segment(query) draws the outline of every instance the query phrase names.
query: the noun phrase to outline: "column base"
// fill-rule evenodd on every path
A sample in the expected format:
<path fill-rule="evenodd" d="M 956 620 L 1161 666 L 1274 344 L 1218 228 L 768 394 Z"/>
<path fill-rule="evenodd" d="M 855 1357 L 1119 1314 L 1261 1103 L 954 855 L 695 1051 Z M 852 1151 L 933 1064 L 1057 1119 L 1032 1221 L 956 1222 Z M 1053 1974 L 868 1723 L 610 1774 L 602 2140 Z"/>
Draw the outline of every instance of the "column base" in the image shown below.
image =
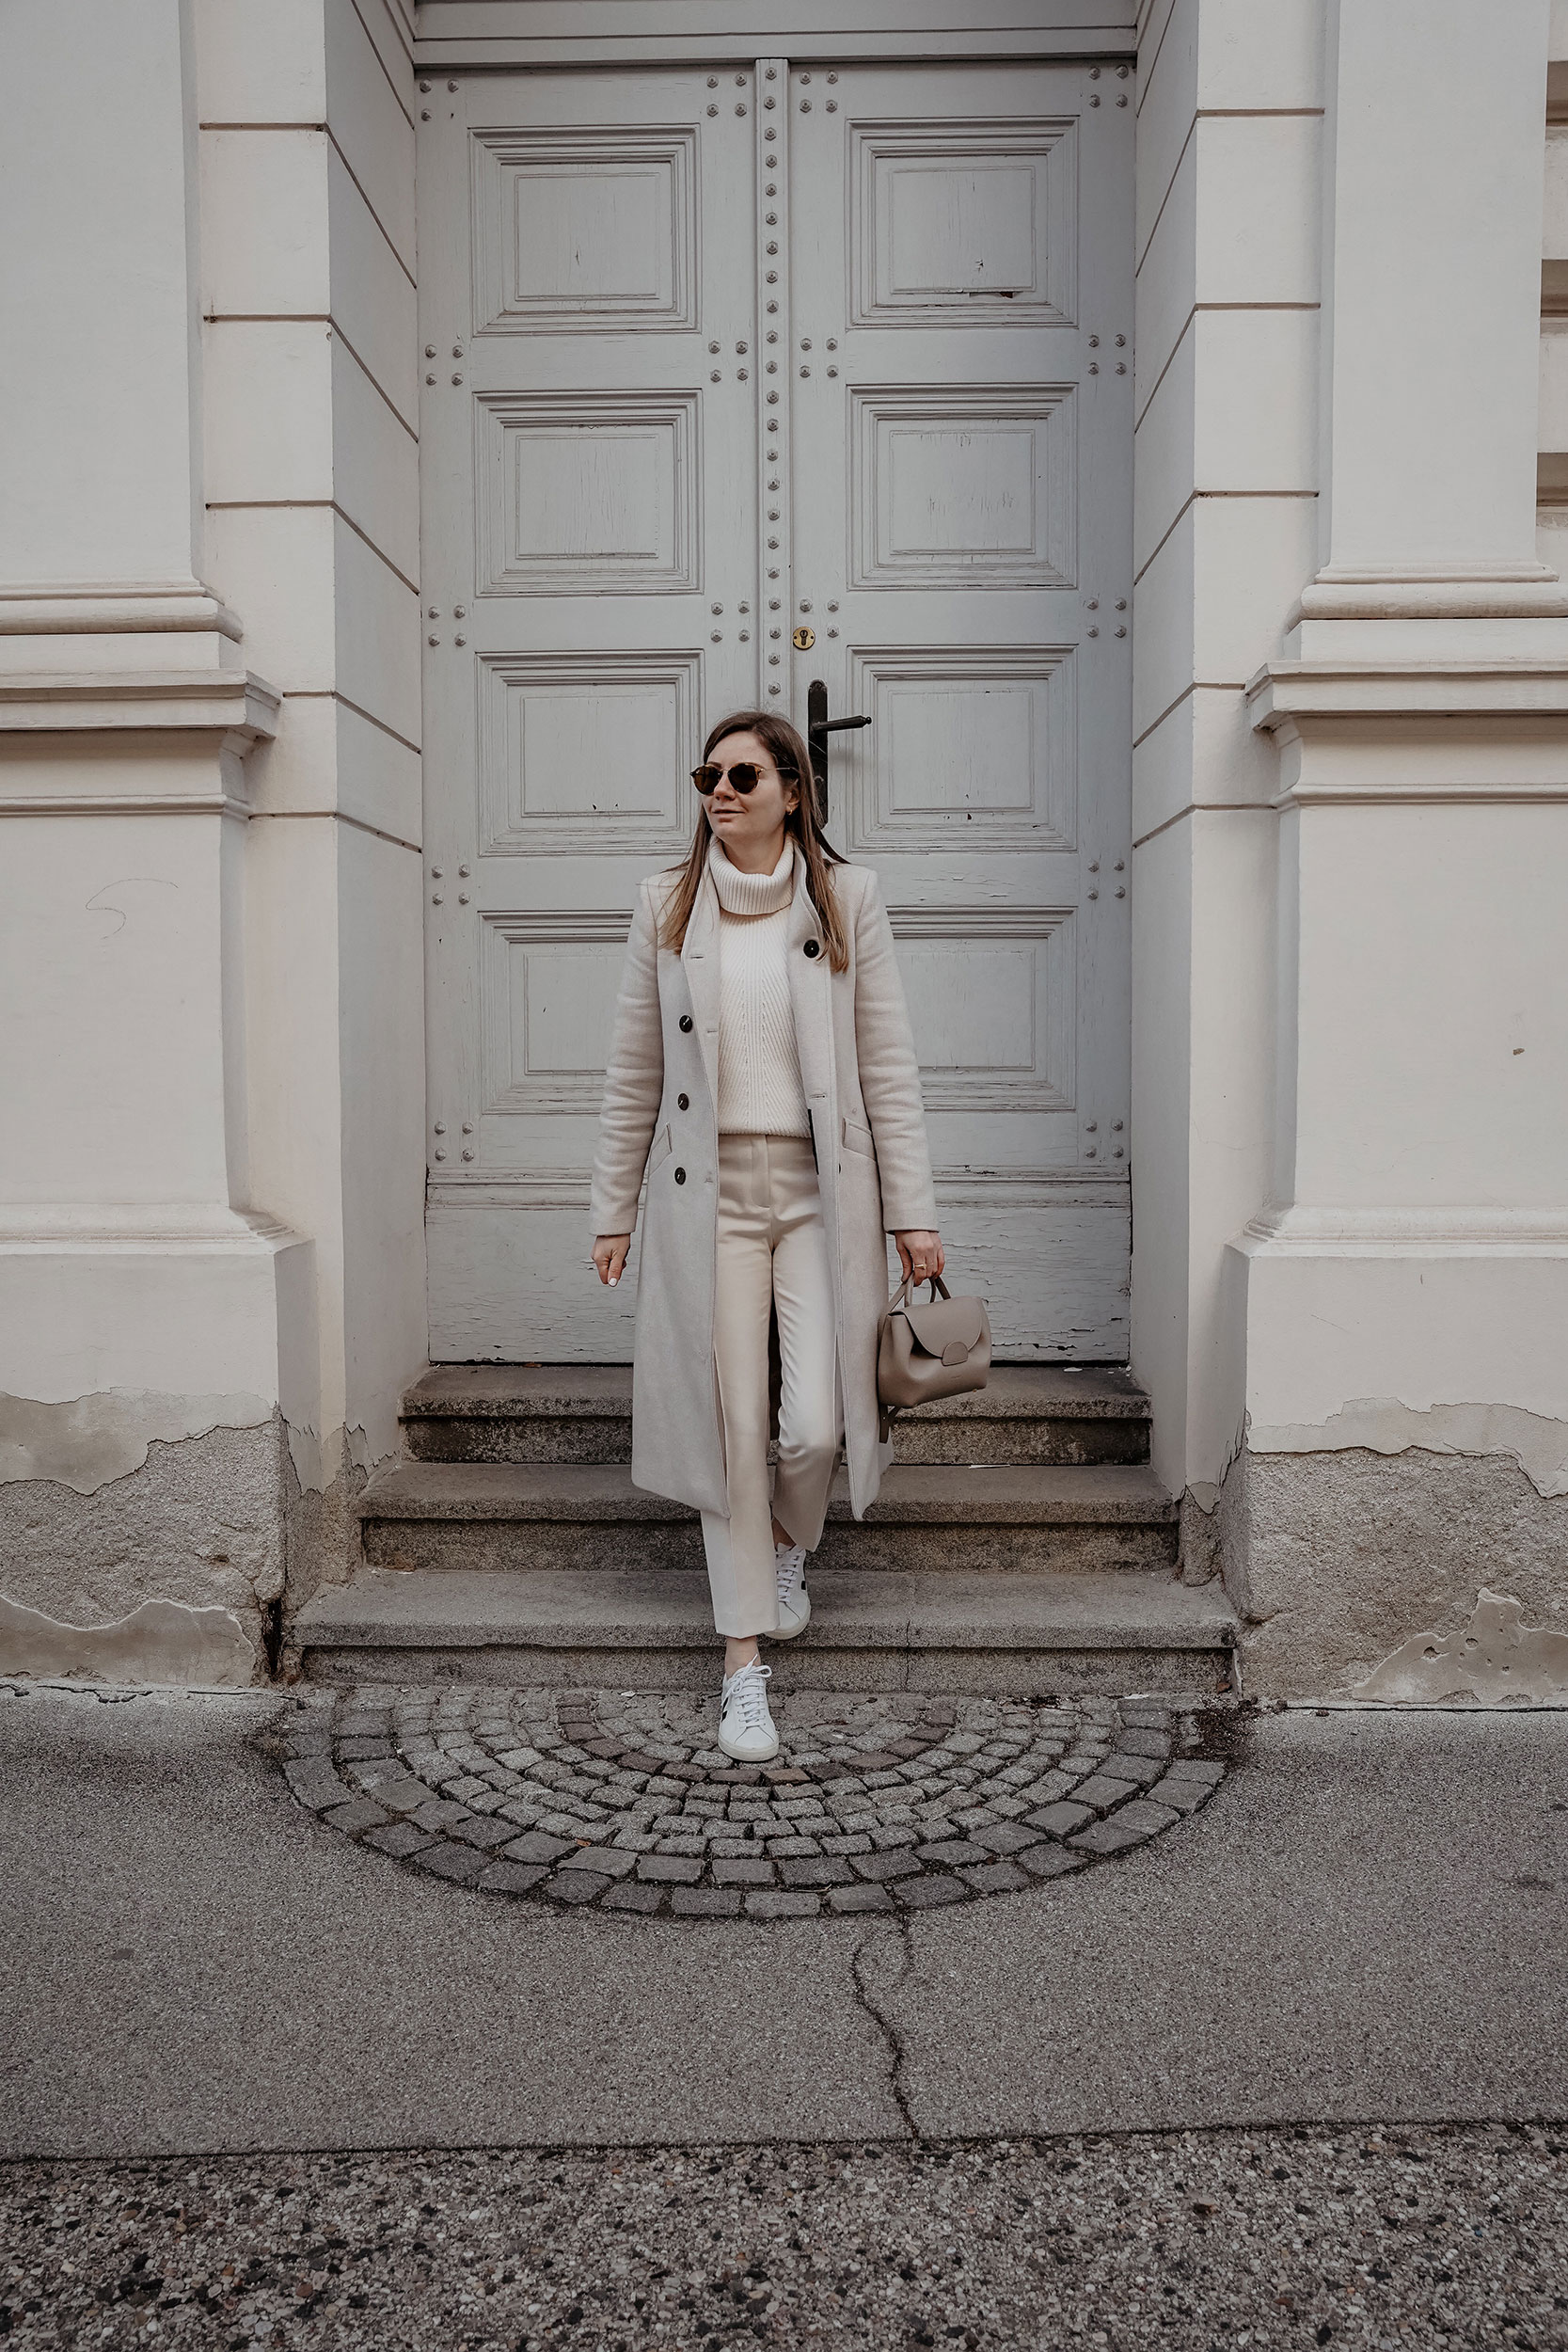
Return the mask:
<path fill-rule="evenodd" d="M 183 1205 L 141 1209 L 8 1209 L 0 1227 L 0 1671 L 96 1675 L 170 1682 L 265 1680 L 279 1649 L 284 1583 L 322 1499 L 305 1500 L 290 1456 L 290 1428 L 318 1422 L 312 1245 L 266 1218 Z"/>

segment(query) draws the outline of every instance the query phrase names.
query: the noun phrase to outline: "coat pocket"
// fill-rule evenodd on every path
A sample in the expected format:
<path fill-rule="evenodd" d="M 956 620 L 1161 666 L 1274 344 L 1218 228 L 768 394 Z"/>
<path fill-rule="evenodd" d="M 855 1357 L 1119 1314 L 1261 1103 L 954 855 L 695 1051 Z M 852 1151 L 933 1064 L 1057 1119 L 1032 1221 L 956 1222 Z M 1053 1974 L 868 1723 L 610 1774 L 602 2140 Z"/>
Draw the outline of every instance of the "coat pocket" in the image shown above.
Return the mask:
<path fill-rule="evenodd" d="M 847 1149 L 874 1160 L 876 1156 L 874 1138 L 868 1129 L 846 1116 L 842 1120 L 841 1129 L 844 1145 Z"/>
<path fill-rule="evenodd" d="M 673 1149 L 672 1129 L 667 1125 L 655 1136 L 648 1155 L 646 1165 L 646 1172 L 649 1178 L 664 1159 L 669 1156 Z"/>

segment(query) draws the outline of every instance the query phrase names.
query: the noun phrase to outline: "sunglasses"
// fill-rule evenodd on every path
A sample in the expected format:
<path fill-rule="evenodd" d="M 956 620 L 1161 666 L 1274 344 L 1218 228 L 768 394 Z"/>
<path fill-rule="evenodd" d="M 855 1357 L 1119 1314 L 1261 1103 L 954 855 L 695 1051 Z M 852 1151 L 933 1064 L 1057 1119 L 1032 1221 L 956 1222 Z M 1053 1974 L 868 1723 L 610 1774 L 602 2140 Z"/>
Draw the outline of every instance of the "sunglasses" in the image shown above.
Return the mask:
<path fill-rule="evenodd" d="M 692 771 L 692 781 L 698 793 L 705 798 L 712 794 L 726 772 L 732 788 L 739 795 L 751 794 L 761 779 L 764 771 L 753 762 L 740 761 L 731 765 L 727 771 L 709 761 Z M 782 780 L 792 780 L 796 771 L 781 768 L 778 772 Z"/>

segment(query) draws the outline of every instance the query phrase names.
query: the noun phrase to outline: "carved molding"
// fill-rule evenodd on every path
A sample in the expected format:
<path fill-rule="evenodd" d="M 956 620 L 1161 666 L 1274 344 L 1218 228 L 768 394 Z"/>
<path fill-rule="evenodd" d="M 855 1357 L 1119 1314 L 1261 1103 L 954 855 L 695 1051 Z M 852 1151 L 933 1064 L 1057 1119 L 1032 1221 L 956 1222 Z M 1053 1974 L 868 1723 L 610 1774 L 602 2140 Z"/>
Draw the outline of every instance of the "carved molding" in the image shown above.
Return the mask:
<path fill-rule="evenodd" d="M 1077 300 L 1076 126 L 1071 119 L 956 118 L 943 121 L 858 121 L 851 126 L 850 189 L 851 324 L 873 327 L 1041 326 L 1075 324 Z M 905 220 L 902 239 L 896 238 L 898 181 L 932 179 L 946 165 L 977 187 L 1026 170 L 1031 182 L 1028 221 L 1007 224 L 994 216 L 968 230 L 972 243 L 1003 242 L 1003 271 L 1011 263 L 1011 279 L 984 277 L 986 255 L 977 254 L 964 283 L 899 286 L 892 279 L 895 250 L 914 247 L 914 225 Z M 966 234 L 960 208 L 949 201 L 940 220 L 956 246 Z M 942 257 L 930 255 L 927 267 L 937 268 Z"/>
<path fill-rule="evenodd" d="M 699 396 L 697 390 L 598 390 L 483 392 L 476 401 L 477 594 L 621 595 L 690 591 L 702 587 Z M 528 549 L 522 546 L 524 490 L 545 503 L 533 521 L 543 531 L 558 523 L 565 534 L 597 527 L 607 544 Z M 597 508 L 587 493 L 582 469 L 570 462 L 593 450 Z M 640 485 L 629 471 L 636 458 L 655 469 Z M 618 453 L 623 469 L 619 485 L 609 480 L 610 459 Z M 630 509 L 641 489 L 644 512 L 634 519 Z M 626 544 L 640 526 L 647 544 Z M 528 453 L 537 469 L 524 483 Z M 619 516 L 610 510 L 618 493 L 622 501 Z"/>
<path fill-rule="evenodd" d="M 922 851 L 1071 851 L 1077 830 L 1077 684 L 1073 647 L 1040 646 L 948 646 L 851 647 L 849 707 L 867 711 L 875 721 L 867 741 L 838 756 L 847 771 L 850 838 L 855 847 L 884 854 Z M 961 731 L 974 744 L 983 790 L 989 777 L 999 796 L 1012 785 L 1014 797 L 965 807 L 957 802 L 899 807 L 899 796 L 920 774 L 920 753 L 911 756 L 900 745 L 896 715 L 900 690 L 921 688 L 984 696 L 995 720 L 994 697 L 1011 688 L 1026 694 L 1024 768 L 1028 805 L 1017 798 L 1017 775 L 974 728 Z M 939 742 L 928 755 L 948 775 L 952 753 Z M 930 728 L 917 729 L 917 741 L 929 745 Z"/>
<path fill-rule="evenodd" d="M 238 617 L 204 585 L 195 580 L 18 583 L 0 587 L 0 635 L 110 634 L 148 632 L 212 632 L 238 642 L 244 633 Z"/>
<path fill-rule="evenodd" d="M 1056 589 L 1076 585 L 1077 536 L 1073 385 L 861 386 L 850 394 L 852 585 L 863 588 Z"/>
<path fill-rule="evenodd" d="M 621 969 L 621 954 L 631 928 L 631 910 L 552 910 L 513 913 L 486 912 L 483 914 L 480 967 L 481 1110 L 483 1114 L 598 1114 L 604 1083 L 604 1059 Z M 594 1013 L 585 993 L 598 986 L 604 1018 L 597 1060 L 534 1066 L 531 1057 L 547 1034 L 556 1041 L 574 1026 L 585 1048 Z"/>
<path fill-rule="evenodd" d="M 963 966 L 965 952 L 981 959 L 989 948 L 993 967 L 981 989 L 987 1045 L 999 1058 L 920 1065 L 926 1110 L 1045 1112 L 1074 1108 L 1076 1011 L 1074 909 L 1069 908 L 920 907 L 889 905 L 887 912 L 895 942 L 917 951 L 901 959 L 917 1040 L 927 1040 L 969 1003 Z M 1010 1009 L 994 964 L 1010 950 L 1028 963 L 1026 1001 L 1014 996 Z M 920 949 L 939 946 L 947 950 L 936 963 L 931 1009 L 921 1007 Z M 1006 1061 L 1008 1013 L 1023 1034 L 1024 1053 Z"/>
<path fill-rule="evenodd" d="M 476 68 L 689 62 L 750 68 L 762 42 L 809 59 L 907 61 L 910 57 L 1033 61 L 1044 57 L 1135 57 L 1136 0 L 1036 0 L 990 9 L 982 24 L 965 0 L 923 14 L 916 31 L 907 0 L 856 0 L 854 9 L 825 13 L 818 0 L 770 0 L 764 36 L 749 9 L 718 14 L 702 0 L 574 0 L 571 8 L 542 8 L 539 0 L 444 0 L 419 10 L 413 62 L 420 71 L 446 72 Z"/>
<path fill-rule="evenodd" d="M 471 135 L 473 231 L 474 312 L 477 334 L 617 333 L 690 328 L 698 324 L 696 133 L 689 127 L 541 125 L 474 130 Z M 539 249 L 541 192 L 550 183 L 568 210 L 556 223 L 562 262 L 581 267 L 588 219 L 572 215 L 567 191 L 595 181 L 606 195 L 614 185 L 643 229 L 667 230 L 667 245 L 647 254 L 659 282 L 641 289 L 629 284 L 577 297 L 560 289 L 526 295 L 516 282 L 522 230 L 522 185 L 530 186 L 535 252 Z M 626 230 L 625 221 L 610 217 L 602 223 L 607 237 Z"/>
<path fill-rule="evenodd" d="M 697 652 L 633 653 L 596 651 L 481 655 L 477 667 L 477 730 L 481 853 L 484 855 L 559 854 L 679 855 L 690 843 L 694 795 L 686 776 L 696 758 L 700 739 L 702 656 Z M 571 747 L 571 774 L 581 794 L 581 805 L 542 809 L 529 804 L 530 703 L 553 697 L 580 710 L 588 739 Z M 668 701 L 667 726 L 647 707 L 650 697 Z M 535 746 L 534 756 L 548 761 L 549 748 Z M 621 792 L 633 802 L 627 808 L 613 804 Z"/>
<path fill-rule="evenodd" d="M 1273 805 L 1454 803 L 1560 803 L 1568 800 L 1568 660 L 1528 659 L 1464 661 L 1425 660 L 1359 661 L 1319 660 L 1272 662 L 1255 675 L 1246 691 L 1247 716 L 1254 729 L 1272 735 L 1281 751 L 1281 787 Z"/>
<path fill-rule="evenodd" d="M 10 740 L 0 761 L 0 816 L 46 815 L 216 814 L 247 817 L 244 760 L 255 742 L 275 736 L 281 696 L 269 683 L 246 672 L 205 670 L 190 672 L 151 672 L 0 674 L 0 741 Z M 86 736 L 102 743 L 103 755 L 84 762 L 41 764 L 27 755 L 29 743 L 61 736 Z M 151 769 L 145 759 L 118 760 L 115 754 L 150 736 L 166 750 L 194 749 L 208 755 L 201 759 L 174 759 Z"/>

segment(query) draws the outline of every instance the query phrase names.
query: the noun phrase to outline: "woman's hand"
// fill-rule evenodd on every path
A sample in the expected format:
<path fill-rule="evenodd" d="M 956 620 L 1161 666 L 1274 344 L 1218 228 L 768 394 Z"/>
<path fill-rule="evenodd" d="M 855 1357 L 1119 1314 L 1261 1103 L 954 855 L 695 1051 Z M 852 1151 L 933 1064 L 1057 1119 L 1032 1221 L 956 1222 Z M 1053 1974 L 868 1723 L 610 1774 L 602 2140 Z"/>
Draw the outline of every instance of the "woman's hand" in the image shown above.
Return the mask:
<path fill-rule="evenodd" d="M 632 1236 L 627 1233 L 596 1236 L 592 1259 L 602 1284 L 616 1286 L 624 1270 Z"/>
<path fill-rule="evenodd" d="M 895 1234 L 903 1277 L 917 1284 L 943 1272 L 944 1253 L 938 1232 L 911 1229 Z"/>

